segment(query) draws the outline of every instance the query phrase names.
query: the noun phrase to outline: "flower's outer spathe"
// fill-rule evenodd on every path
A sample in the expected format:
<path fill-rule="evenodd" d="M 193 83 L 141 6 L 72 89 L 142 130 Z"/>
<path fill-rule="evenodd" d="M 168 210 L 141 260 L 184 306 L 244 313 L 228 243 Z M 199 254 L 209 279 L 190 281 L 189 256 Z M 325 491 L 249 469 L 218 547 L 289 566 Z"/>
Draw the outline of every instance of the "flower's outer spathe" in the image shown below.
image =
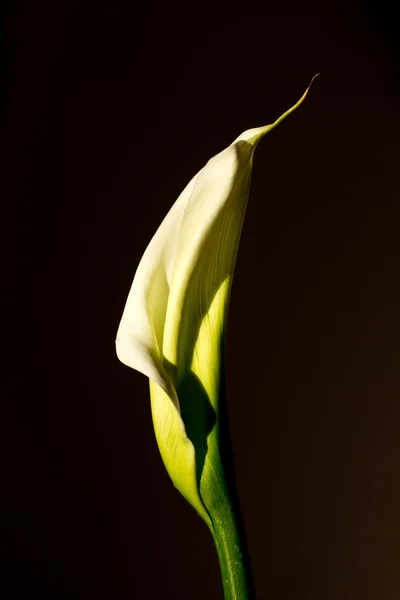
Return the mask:
<path fill-rule="evenodd" d="M 165 466 L 175 485 L 212 529 L 213 513 L 226 498 L 223 468 L 220 457 L 219 401 L 223 392 L 224 362 L 223 352 L 228 303 L 236 257 L 249 194 L 254 151 L 260 139 L 300 105 L 306 96 L 309 87 L 300 100 L 271 125 L 245 131 L 229 146 L 211 159 L 186 187 L 165 218 L 146 250 L 136 272 L 119 327 L 116 343 L 117 357 L 125 364 L 141 372 L 150 378 L 152 413 L 156 437 Z"/>

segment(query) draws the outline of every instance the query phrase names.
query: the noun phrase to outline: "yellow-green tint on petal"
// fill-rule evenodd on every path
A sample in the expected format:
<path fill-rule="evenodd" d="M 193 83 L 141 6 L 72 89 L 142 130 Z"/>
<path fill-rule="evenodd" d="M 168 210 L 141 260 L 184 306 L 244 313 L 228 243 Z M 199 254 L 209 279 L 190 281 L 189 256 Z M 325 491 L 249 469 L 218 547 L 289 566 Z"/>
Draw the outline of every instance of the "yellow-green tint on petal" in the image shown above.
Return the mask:
<path fill-rule="evenodd" d="M 249 193 L 252 163 L 254 148 L 243 140 L 232 145 L 209 161 L 199 175 L 183 218 L 180 231 L 178 249 L 170 291 L 165 323 L 163 352 L 166 359 L 176 367 L 176 384 L 185 371 L 191 368 L 194 348 L 202 322 L 209 310 L 215 295 L 225 279 L 232 276 Z M 225 319 L 224 307 L 220 312 L 221 321 L 217 326 L 220 330 Z"/>
<path fill-rule="evenodd" d="M 165 467 L 175 486 L 185 498 L 195 509 L 208 525 L 210 528 L 211 521 L 200 497 L 196 477 L 196 459 L 194 446 L 187 436 L 183 422 L 179 413 L 167 394 L 155 383 L 150 379 L 150 389 L 152 416 L 157 442 Z"/>
<path fill-rule="evenodd" d="M 200 380 L 215 410 L 218 410 L 218 398 L 220 382 L 221 369 L 224 369 L 225 365 L 221 364 L 222 358 L 220 350 L 221 342 L 224 332 L 226 307 L 230 289 L 231 278 L 229 275 L 220 286 L 213 299 L 209 309 L 202 321 L 194 349 L 191 370 Z"/>

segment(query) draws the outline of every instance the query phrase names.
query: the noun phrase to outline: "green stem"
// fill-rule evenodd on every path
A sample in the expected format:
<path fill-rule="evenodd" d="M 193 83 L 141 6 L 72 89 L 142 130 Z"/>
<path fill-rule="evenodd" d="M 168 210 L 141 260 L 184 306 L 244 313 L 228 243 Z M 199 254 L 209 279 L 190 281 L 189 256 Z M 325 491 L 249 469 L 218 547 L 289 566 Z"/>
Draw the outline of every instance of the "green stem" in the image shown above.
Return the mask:
<path fill-rule="evenodd" d="M 225 393 L 220 398 L 219 422 L 213 433 L 215 434 L 219 451 L 214 463 L 216 478 L 221 487 L 218 501 L 211 504 L 208 508 L 212 523 L 211 531 L 216 548 L 221 572 L 225 600 L 252 600 L 256 599 L 251 569 L 250 556 L 248 551 L 237 491 L 235 470 Z M 223 380 L 221 388 L 225 388 Z"/>
<path fill-rule="evenodd" d="M 231 506 L 225 505 L 223 511 L 218 515 L 214 515 L 213 520 L 213 536 L 219 561 L 223 585 L 224 595 L 225 600 L 254 600 L 255 596 L 247 547 L 239 512 L 236 516 Z"/>
<path fill-rule="evenodd" d="M 218 422 L 210 437 L 215 436 L 215 446 L 218 450 L 218 460 L 215 455 L 214 467 L 218 482 L 221 486 L 221 494 L 218 500 L 207 507 L 212 521 L 211 531 L 216 548 L 220 567 L 225 600 L 255 600 L 256 596 L 253 582 L 250 559 L 240 508 L 237 490 L 234 459 L 226 399 L 225 369 L 221 369 L 220 394 L 219 399 Z M 221 363 L 225 364 L 225 340 L 224 337 L 221 341 Z"/>

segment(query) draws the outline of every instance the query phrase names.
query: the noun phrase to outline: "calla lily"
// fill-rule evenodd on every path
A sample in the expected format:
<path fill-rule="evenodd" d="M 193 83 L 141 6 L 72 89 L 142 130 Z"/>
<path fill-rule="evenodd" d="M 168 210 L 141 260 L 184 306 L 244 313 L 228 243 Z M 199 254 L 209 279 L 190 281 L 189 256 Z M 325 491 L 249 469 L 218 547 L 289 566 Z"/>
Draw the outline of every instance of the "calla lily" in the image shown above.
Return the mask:
<path fill-rule="evenodd" d="M 157 441 L 164 464 L 175 486 L 205 521 L 216 539 L 218 554 L 227 542 L 220 528 L 229 521 L 231 497 L 226 474 L 224 442 L 224 342 L 229 298 L 237 252 L 249 194 L 254 152 L 259 141 L 300 105 L 308 91 L 308 87 L 300 100 L 271 125 L 250 129 L 241 134 L 225 149 L 210 160 L 188 184 L 167 215 L 148 246 L 137 269 L 118 330 L 116 345 L 117 356 L 125 364 L 149 377 L 152 415 Z M 227 597 L 240 597 L 227 589 L 235 584 L 227 582 L 224 588 Z"/>

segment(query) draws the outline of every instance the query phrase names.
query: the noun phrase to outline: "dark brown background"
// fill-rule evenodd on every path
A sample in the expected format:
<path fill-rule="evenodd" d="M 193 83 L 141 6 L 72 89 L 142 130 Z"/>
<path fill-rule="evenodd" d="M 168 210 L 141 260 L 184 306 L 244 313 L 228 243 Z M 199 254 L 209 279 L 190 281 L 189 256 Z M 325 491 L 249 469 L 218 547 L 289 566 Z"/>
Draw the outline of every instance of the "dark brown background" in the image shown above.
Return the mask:
<path fill-rule="evenodd" d="M 172 487 L 159 457 L 152 428 L 147 380 L 117 362 L 113 341 L 135 268 L 152 234 L 183 187 L 205 161 L 245 129 L 270 122 L 299 98 L 314 73 L 321 72 L 302 108 L 263 141 L 256 153 L 252 192 L 239 255 L 229 318 L 228 355 L 229 409 L 241 502 L 259 600 L 396 600 L 400 597 L 399 290 L 399 112 L 398 26 L 388 2 L 344 2 L 221 3 L 188 4 L 79 1 L 53 3 L 11 3 L 5 15 L 6 53 L 3 93 L 7 194 L 3 208 L 12 209 L 4 222 L 4 235 L 12 234 L 4 256 L 13 276 L 7 293 L 17 313 L 13 321 L 4 312 L 4 325 L 12 324 L 12 334 L 2 340 L 15 373 L 7 396 L 2 476 L 3 525 L 2 598 L 31 596 L 86 600 L 148 598 L 221 599 L 218 564 L 207 528 Z"/>

